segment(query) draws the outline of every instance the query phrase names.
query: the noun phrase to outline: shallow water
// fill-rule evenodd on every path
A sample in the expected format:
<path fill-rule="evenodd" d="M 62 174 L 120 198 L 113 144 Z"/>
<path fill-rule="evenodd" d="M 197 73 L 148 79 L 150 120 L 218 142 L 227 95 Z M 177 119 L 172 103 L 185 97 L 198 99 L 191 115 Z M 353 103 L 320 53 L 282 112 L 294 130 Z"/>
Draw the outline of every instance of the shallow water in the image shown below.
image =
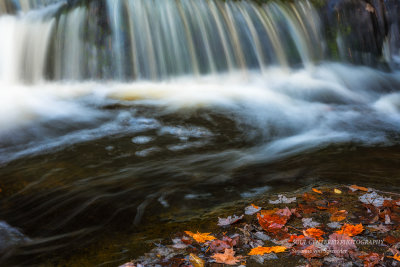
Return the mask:
<path fill-rule="evenodd" d="M 294 70 L 271 69 L 265 74 L 254 72 L 209 76 L 196 79 L 185 77 L 166 82 L 100 83 L 93 82 L 72 84 L 46 83 L 33 86 L 10 86 L 1 99 L 1 158 L 0 183 L 2 202 L 0 216 L 11 225 L 18 227 L 34 241 L 31 245 L 11 253 L 11 262 L 35 263 L 50 259 L 59 253 L 73 256 L 75 247 L 80 252 L 81 245 L 88 246 L 106 238 L 138 232 L 144 225 L 158 227 L 160 223 L 177 220 L 186 220 L 198 216 L 199 210 L 207 209 L 238 200 L 278 191 L 289 191 L 311 183 L 354 183 L 395 191 L 399 189 L 397 168 L 399 161 L 398 147 L 400 120 L 400 98 L 396 91 L 400 82 L 398 73 L 386 73 L 371 69 L 340 64 L 323 64 L 313 67 Z M 137 257 L 136 251 L 129 251 L 128 255 Z"/>

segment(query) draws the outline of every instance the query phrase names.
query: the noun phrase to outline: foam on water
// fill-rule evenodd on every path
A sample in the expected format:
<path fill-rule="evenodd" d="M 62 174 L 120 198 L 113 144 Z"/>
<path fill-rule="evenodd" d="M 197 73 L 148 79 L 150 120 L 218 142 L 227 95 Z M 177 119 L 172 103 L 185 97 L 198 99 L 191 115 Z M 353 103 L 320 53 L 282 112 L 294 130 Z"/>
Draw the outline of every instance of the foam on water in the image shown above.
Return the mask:
<path fill-rule="evenodd" d="M 103 84 L 93 82 L 69 84 L 59 83 L 45 83 L 38 86 L 9 85 L 1 84 L 0 97 L 0 140 L 2 144 L 2 162 L 24 155 L 42 153 L 48 150 L 98 138 L 109 135 L 138 132 L 148 129 L 156 129 L 160 135 L 172 135 L 184 142 L 191 138 L 199 138 L 197 146 L 219 134 L 209 129 L 187 125 L 174 127 L 162 124 L 158 120 L 156 114 L 174 114 L 179 116 L 205 110 L 234 120 L 244 139 L 254 144 L 254 148 L 246 148 L 246 159 L 253 161 L 273 160 L 281 156 L 286 156 L 306 150 L 334 143 L 347 142 L 358 142 L 365 145 L 378 144 L 388 144 L 395 141 L 399 126 L 400 115 L 399 111 L 400 97 L 395 91 L 400 83 L 400 79 L 397 73 L 390 74 L 363 67 L 356 67 L 337 64 L 324 64 L 316 67 L 289 71 L 278 68 L 270 68 L 264 75 L 256 72 L 244 76 L 240 73 L 212 75 L 200 78 L 184 77 L 165 82 L 153 82 L 147 81 L 128 83 L 111 82 Z M 143 106 L 157 110 L 154 117 L 145 117 L 135 114 L 134 109 Z M 107 109 L 103 107 L 117 104 L 132 108 L 129 112 L 125 109 Z M 192 146 L 184 143 L 178 146 L 171 146 L 171 150 L 180 150 L 179 146 Z"/>

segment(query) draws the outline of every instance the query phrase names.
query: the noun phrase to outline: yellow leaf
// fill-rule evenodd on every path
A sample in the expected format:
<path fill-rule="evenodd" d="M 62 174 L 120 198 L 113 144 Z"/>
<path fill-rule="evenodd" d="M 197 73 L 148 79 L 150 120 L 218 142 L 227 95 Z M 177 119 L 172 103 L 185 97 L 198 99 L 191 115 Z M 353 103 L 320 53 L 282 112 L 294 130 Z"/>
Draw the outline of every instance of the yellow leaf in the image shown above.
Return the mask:
<path fill-rule="evenodd" d="M 334 189 L 334 193 L 339 194 L 343 193 L 342 192 L 342 191 L 338 189 Z"/>
<path fill-rule="evenodd" d="M 286 251 L 287 248 L 283 246 L 274 246 L 272 247 L 258 247 L 254 248 L 250 251 L 248 255 L 262 255 L 268 253 L 275 252 L 273 253 L 278 253 Z"/>
<path fill-rule="evenodd" d="M 319 194 L 323 194 L 323 192 L 315 188 L 312 188 L 312 192 L 313 191 Z"/>
<path fill-rule="evenodd" d="M 203 242 L 210 241 L 216 239 L 216 238 L 208 234 L 211 234 L 209 233 L 198 233 L 200 232 L 194 233 L 189 231 L 185 231 L 186 234 L 190 236 L 195 240 L 200 243 L 205 243 Z"/>
<path fill-rule="evenodd" d="M 194 267 L 204 267 L 204 260 L 203 260 L 197 256 L 192 253 L 190 253 L 189 258 L 189 260 Z"/>

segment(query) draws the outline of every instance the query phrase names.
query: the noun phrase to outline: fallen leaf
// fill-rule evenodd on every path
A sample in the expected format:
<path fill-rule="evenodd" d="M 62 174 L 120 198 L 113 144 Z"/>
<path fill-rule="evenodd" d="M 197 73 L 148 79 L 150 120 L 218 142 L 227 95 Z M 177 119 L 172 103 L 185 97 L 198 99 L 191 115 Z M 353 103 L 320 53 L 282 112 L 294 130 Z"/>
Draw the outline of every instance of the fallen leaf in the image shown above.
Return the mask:
<path fill-rule="evenodd" d="M 319 194 L 323 194 L 323 192 L 315 188 L 312 188 L 312 192 L 313 191 Z"/>
<path fill-rule="evenodd" d="M 346 210 L 340 210 L 336 212 L 331 215 L 330 220 L 336 222 L 343 221 L 346 217 L 348 213 Z"/>
<path fill-rule="evenodd" d="M 190 253 L 189 258 L 190 263 L 194 266 L 192 267 L 204 267 L 204 260 L 203 260 L 197 256 L 192 253 Z"/>
<path fill-rule="evenodd" d="M 396 254 L 391 258 L 393 258 L 398 261 L 400 261 L 400 255 Z"/>
<path fill-rule="evenodd" d="M 323 239 L 322 236 L 323 234 L 324 236 L 325 232 L 319 229 L 315 228 L 310 228 L 304 231 L 303 232 L 304 236 L 310 237 L 314 238 L 318 240 L 322 240 Z"/>
<path fill-rule="evenodd" d="M 389 235 L 385 237 L 383 241 L 388 244 L 393 245 L 399 242 L 400 242 L 400 238 L 397 238 L 393 236 Z"/>
<path fill-rule="evenodd" d="M 329 236 L 329 238 L 328 242 L 329 246 L 335 255 L 336 256 L 341 257 L 347 254 L 348 254 L 349 249 L 350 250 L 358 248 L 356 247 L 354 239 L 353 239 L 347 235 L 343 234 L 334 233 Z"/>
<path fill-rule="evenodd" d="M 326 249 L 324 250 L 314 245 L 311 245 L 301 250 L 301 253 L 304 257 L 308 259 L 313 258 L 320 258 L 324 257 L 329 254 Z"/>
<path fill-rule="evenodd" d="M 261 207 L 259 207 L 253 204 L 251 204 L 251 205 L 245 208 L 245 214 L 248 215 L 252 215 L 256 213 L 261 210 Z"/>
<path fill-rule="evenodd" d="M 210 244 L 210 250 L 213 252 L 219 252 L 223 251 L 228 248 L 229 248 L 233 247 L 226 242 L 221 240 L 213 240 Z"/>
<path fill-rule="evenodd" d="M 381 255 L 377 253 L 371 253 L 364 255 L 358 257 L 364 261 L 364 267 L 373 267 L 378 264 L 383 259 L 383 255 Z"/>
<path fill-rule="evenodd" d="M 229 216 L 226 218 L 218 218 L 218 226 L 227 226 L 235 223 L 242 219 L 245 216 L 243 215 L 239 216 L 233 215 L 234 216 Z"/>
<path fill-rule="evenodd" d="M 190 236 L 195 240 L 200 243 L 205 243 L 203 242 L 210 241 L 216 239 L 214 236 L 208 235 L 211 233 L 198 233 L 200 232 L 194 233 L 189 231 L 185 231 L 186 234 Z"/>
<path fill-rule="evenodd" d="M 342 191 L 338 189 L 334 189 L 334 193 L 339 194 L 343 193 L 342 192 Z"/>
<path fill-rule="evenodd" d="M 366 227 L 373 229 L 372 231 L 377 231 L 381 233 L 385 233 L 389 231 L 390 229 L 386 226 L 385 226 L 382 224 L 378 225 L 380 226 L 373 225 L 369 225 Z"/>
<path fill-rule="evenodd" d="M 316 222 L 314 222 L 312 218 L 304 218 L 302 219 L 303 225 L 306 228 L 314 228 L 320 226 L 320 223 Z"/>
<path fill-rule="evenodd" d="M 288 204 L 296 201 L 296 197 L 288 198 L 285 196 L 280 194 L 279 196 L 278 194 L 278 199 L 276 200 L 269 200 L 269 203 L 272 204 L 279 204 L 283 203 L 284 204 Z"/>
<path fill-rule="evenodd" d="M 260 225 L 264 230 L 269 231 L 274 231 L 282 228 L 286 223 L 288 219 L 288 217 L 275 214 L 276 210 L 264 210 L 257 214 L 258 221 Z"/>
<path fill-rule="evenodd" d="M 367 204 L 371 204 L 375 206 L 376 207 L 382 207 L 385 200 L 393 200 L 390 198 L 383 197 L 379 195 L 374 191 L 370 193 L 367 193 L 359 197 L 359 200 L 363 203 Z"/>
<path fill-rule="evenodd" d="M 309 193 L 304 193 L 302 196 L 303 200 L 307 202 L 312 202 L 316 200 L 317 198 L 311 194 Z"/>
<path fill-rule="evenodd" d="M 275 246 L 271 247 L 258 247 L 254 248 L 250 251 L 248 255 L 262 255 L 268 253 L 270 253 L 275 252 L 273 253 L 278 253 L 286 251 L 287 248 L 283 246 Z"/>
<path fill-rule="evenodd" d="M 352 236 L 354 236 L 360 234 L 364 229 L 362 225 L 363 224 L 354 225 L 348 224 L 344 224 L 340 230 L 335 233 L 342 234 L 346 234 L 351 237 Z"/>
<path fill-rule="evenodd" d="M 302 213 L 307 214 L 309 214 L 317 212 L 317 208 L 316 210 L 313 206 L 309 205 L 307 205 L 299 204 L 299 209 Z"/>
<path fill-rule="evenodd" d="M 367 192 L 368 190 L 368 188 L 355 185 L 353 185 L 349 187 L 353 192 L 359 190 Z"/>
<path fill-rule="evenodd" d="M 337 229 L 341 228 L 341 224 L 338 222 L 331 222 L 327 224 L 328 227 L 333 229 Z"/>
<path fill-rule="evenodd" d="M 210 257 L 212 257 L 218 263 L 226 264 L 230 265 L 234 265 L 240 262 L 241 257 L 240 256 L 236 257 L 234 256 L 235 252 L 233 249 L 227 249 L 229 248 L 225 249 L 224 253 L 217 253 Z"/>
<path fill-rule="evenodd" d="M 280 216 L 286 217 L 290 217 L 292 214 L 291 210 L 287 207 L 283 209 L 278 209 L 275 213 Z"/>
<path fill-rule="evenodd" d="M 178 238 L 174 238 L 176 239 L 172 239 L 173 244 L 172 247 L 176 249 L 185 249 L 189 246 L 187 244 L 183 243 L 182 239 Z"/>

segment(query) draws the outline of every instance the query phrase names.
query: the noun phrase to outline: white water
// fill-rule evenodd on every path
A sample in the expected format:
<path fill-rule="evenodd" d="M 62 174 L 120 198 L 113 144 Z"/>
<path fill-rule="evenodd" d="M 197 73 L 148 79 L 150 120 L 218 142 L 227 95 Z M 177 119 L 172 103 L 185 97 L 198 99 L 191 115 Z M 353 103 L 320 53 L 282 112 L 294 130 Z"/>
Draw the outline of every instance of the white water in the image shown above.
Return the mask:
<path fill-rule="evenodd" d="M 347 66 L 338 64 L 324 64 L 312 68 L 293 71 L 286 71 L 279 68 L 269 68 L 263 76 L 257 72 L 244 76 L 240 73 L 214 75 L 201 78 L 184 77 L 165 82 L 106 83 L 102 84 L 93 82 L 69 84 L 57 83 L 46 83 L 36 86 L 6 86 L 6 90 L 0 90 L 0 132 L 1 140 L 0 159 L 3 163 L 22 156 L 52 151 L 77 143 L 117 134 L 135 135 L 150 129 L 156 129 L 161 136 L 165 131 L 183 140 L 182 145 L 190 145 L 185 139 L 189 131 L 197 137 L 200 142 L 213 142 L 213 136 L 225 133 L 204 129 L 190 130 L 190 126 L 177 126 L 182 128 L 172 131 L 155 117 L 136 115 L 134 111 L 103 109 L 106 105 L 118 103 L 128 107 L 144 106 L 158 108 L 157 114 L 173 114 L 178 117 L 187 116 L 201 109 L 233 119 L 242 133 L 242 138 L 255 145 L 239 151 L 238 164 L 272 160 L 334 143 L 355 142 L 365 145 L 387 145 L 392 143 L 400 130 L 400 94 L 396 92 L 400 82 L 398 73 L 388 74 L 367 68 Z M 157 147 L 157 135 L 148 141 Z M 57 134 L 61 127 L 63 134 Z"/>

